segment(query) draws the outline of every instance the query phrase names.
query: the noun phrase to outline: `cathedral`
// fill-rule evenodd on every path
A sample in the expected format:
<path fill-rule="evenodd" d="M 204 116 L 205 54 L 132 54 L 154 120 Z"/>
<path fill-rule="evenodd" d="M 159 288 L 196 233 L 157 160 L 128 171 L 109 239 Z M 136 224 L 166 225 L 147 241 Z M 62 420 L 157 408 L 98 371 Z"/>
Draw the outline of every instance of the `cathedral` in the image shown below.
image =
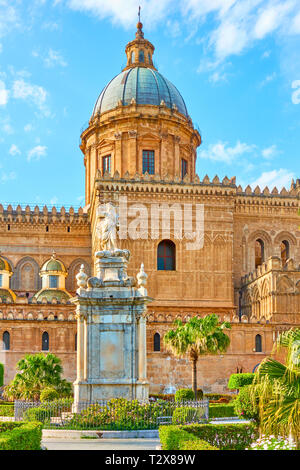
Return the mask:
<path fill-rule="evenodd" d="M 153 61 L 154 47 L 144 36 L 142 25 L 139 21 L 135 37 L 125 48 L 127 63 L 125 68 L 106 85 L 96 102 L 88 127 L 82 133 L 80 146 L 85 167 L 85 207 L 81 209 L 17 206 L 0 207 L 0 361 L 5 367 L 5 385 L 14 377 L 18 360 L 28 353 L 52 352 L 61 358 L 65 377 L 73 382 L 76 377 L 77 328 L 74 303 L 70 300 L 76 295 L 76 277 L 82 265 L 86 274 L 93 277 L 95 270 L 94 253 L 100 248 L 97 228 L 100 206 L 109 202 L 117 206 L 127 201 L 127 229 L 138 224 L 144 228 L 137 237 L 124 236 L 124 226 L 118 241 L 119 248 L 132 252 L 127 274 L 135 276 L 143 262 L 148 278 L 148 294 L 153 300 L 147 308 L 147 375 L 150 385 L 150 393 L 170 392 L 191 385 L 191 367 L 188 359 L 175 359 L 163 346 L 163 336 L 172 326 L 175 319 L 187 320 L 196 315 L 202 316 L 213 313 L 231 323 L 229 350 L 223 355 L 200 357 L 198 365 L 198 384 L 206 392 L 226 392 L 229 375 L 238 372 L 252 372 L 271 351 L 279 332 L 300 325 L 300 241 L 299 222 L 300 180 L 292 181 L 289 189 L 238 187 L 234 177 L 221 180 L 216 175 L 211 181 L 206 174 L 198 176 L 195 171 L 198 148 L 201 144 L 201 136 L 194 126 L 183 98 L 175 86 L 156 69 Z M 196 207 L 203 207 L 202 243 L 190 250 L 186 238 L 178 236 L 179 225 L 178 214 L 182 206 L 191 208 L 192 223 L 196 224 Z M 170 230 L 167 234 L 168 222 L 163 216 L 159 222 L 160 208 L 170 207 Z M 151 220 L 155 206 L 157 228 L 151 232 Z"/>

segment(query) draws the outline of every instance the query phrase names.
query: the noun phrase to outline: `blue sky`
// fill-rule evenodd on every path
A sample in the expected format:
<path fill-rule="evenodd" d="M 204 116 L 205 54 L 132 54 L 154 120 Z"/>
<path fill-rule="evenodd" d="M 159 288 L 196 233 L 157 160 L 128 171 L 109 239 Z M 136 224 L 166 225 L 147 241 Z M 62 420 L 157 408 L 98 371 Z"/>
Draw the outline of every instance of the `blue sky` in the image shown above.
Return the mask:
<path fill-rule="evenodd" d="M 138 6 L 142 5 L 142 19 L 145 35 L 155 46 L 154 62 L 159 71 L 176 85 L 184 98 L 193 121 L 200 129 L 203 141 L 198 153 L 197 171 L 201 179 L 207 174 L 212 178 L 218 173 L 219 178 L 237 176 L 237 184 L 274 188 L 289 187 L 291 179 L 300 177 L 300 1 L 294 0 L 122 0 L 0 0 L 0 201 L 40 204 L 83 205 L 84 185 L 83 157 L 79 148 L 79 137 L 83 126 L 88 122 L 98 95 L 110 79 L 121 71 L 126 62 L 124 50 L 126 43 L 134 38 Z"/>

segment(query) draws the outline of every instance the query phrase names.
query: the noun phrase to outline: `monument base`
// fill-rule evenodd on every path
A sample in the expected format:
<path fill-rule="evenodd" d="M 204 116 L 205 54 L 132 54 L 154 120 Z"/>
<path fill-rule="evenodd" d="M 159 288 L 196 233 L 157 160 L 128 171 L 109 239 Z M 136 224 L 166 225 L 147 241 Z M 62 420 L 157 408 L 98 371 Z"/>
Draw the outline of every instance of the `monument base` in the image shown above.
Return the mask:
<path fill-rule="evenodd" d="M 98 383 L 95 381 L 90 380 L 86 381 L 74 382 L 74 399 L 73 412 L 77 413 L 86 408 L 87 404 L 96 402 L 119 398 L 123 398 L 130 400 L 148 401 L 149 397 L 149 382 L 145 381 L 137 381 L 134 383 L 127 381 L 122 381 L 114 382 L 110 381 Z"/>

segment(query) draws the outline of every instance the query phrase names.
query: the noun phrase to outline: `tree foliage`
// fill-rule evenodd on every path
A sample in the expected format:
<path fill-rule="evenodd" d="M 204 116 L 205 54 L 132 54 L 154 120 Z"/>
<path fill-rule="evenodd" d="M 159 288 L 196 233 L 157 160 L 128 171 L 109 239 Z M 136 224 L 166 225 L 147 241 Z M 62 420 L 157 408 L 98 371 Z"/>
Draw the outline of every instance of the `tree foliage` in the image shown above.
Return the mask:
<path fill-rule="evenodd" d="M 37 354 L 27 355 L 17 363 L 17 369 L 18 371 L 11 383 L 4 388 L 4 395 L 8 398 L 28 400 L 39 400 L 42 389 L 49 387 L 53 388 L 58 392 L 60 396 L 69 396 L 72 390 L 71 384 L 61 377 L 63 370 L 60 358 L 50 353 L 46 355 L 39 353 Z"/>
<path fill-rule="evenodd" d="M 283 333 L 279 336 L 275 346 L 279 351 L 283 349 L 287 353 L 284 364 L 271 357 L 265 359 L 258 368 L 255 379 L 252 386 L 253 401 L 258 394 L 259 398 L 259 410 L 261 431 L 266 434 L 271 435 L 287 437 L 291 435 L 300 447 L 300 328 L 294 328 Z"/>
<path fill-rule="evenodd" d="M 231 328 L 230 323 L 226 322 L 219 324 L 219 318 L 215 313 L 201 318 L 196 316 L 187 321 L 184 325 L 181 320 L 177 320 L 173 323 L 178 328 L 169 330 L 164 337 L 164 343 L 167 349 L 177 357 L 181 357 L 188 355 L 192 363 L 192 387 L 196 397 L 197 395 L 197 362 L 199 357 L 203 355 L 214 354 L 225 352 L 230 344 L 230 340 L 224 330 Z"/>

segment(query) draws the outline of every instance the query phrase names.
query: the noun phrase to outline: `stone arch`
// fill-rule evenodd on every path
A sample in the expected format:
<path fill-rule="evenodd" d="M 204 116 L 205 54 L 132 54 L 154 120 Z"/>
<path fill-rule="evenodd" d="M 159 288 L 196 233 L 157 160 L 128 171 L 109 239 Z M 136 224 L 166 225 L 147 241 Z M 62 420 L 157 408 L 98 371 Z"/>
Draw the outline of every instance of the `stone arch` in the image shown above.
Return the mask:
<path fill-rule="evenodd" d="M 248 269 L 246 270 L 253 271 L 255 268 L 255 251 L 256 241 L 259 240 L 263 243 L 263 257 L 265 262 L 272 253 L 272 249 L 273 245 L 272 240 L 269 234 L 262 230 L 256 230 L 249 235 L 248 241 L 247 246 L 248 244 Z"/>
<path fill-rule="evenodd" d="M 68 275 L 66 279 L 66 290 L 70 292 L 75 292 L 77 288 L 76 276 L 79 271 L 82 264 L 84 265 L 84 269 L 86 274 L 90 277 L 91 275 L 91 268 L 90 264 L 86 261 L 80 258 L 76 258 L 78 259 L 73 260 L 68 269 Z"/>
<path fill-rule="evenodd" d="M 38 292 L 41 288 L 41 279 L 39 275 L 40 269 L 38 264 L 33 258 L 29 257 L 24 257 L 17 263 L 14 274 L 13 273 L 11 284 L 13 290 L 21 290 L 25 292 Z"/>
<path fill-rule="evenodd" d="M 279 277 L 277 285 L 277 292 L 279 293 L 283 293 L 294 292 L 294 284 L 293 282 L 288 276 L 284 275 Z"/>
<path fill-rule="evenodd" d="M 254 290 L 253 288 L 252 299 L 252 316 L 257 317 L 255 318 L 260 319 L 261 315 L 261 297 L 260 292 L 257 286 L 255 286 Z"/>
<path fill-rule="evenodd" d="M 297 246 L 297 241 L 294 235 L 287 231 L 282 231 L 276 235 L 274 239 L 274 244 L 280 244 L 283 240 L 287 240 L 290 244 L 292 246 Z"/>
<path fill-rule="evenodd" d="M 271 310 L 269 292 L 270 292 L 269 283 L 269 282 L 266 278 L 263 283 L 261 289 L 261 315 L 265 317 L 265 318 L 269 318 Z"/>

